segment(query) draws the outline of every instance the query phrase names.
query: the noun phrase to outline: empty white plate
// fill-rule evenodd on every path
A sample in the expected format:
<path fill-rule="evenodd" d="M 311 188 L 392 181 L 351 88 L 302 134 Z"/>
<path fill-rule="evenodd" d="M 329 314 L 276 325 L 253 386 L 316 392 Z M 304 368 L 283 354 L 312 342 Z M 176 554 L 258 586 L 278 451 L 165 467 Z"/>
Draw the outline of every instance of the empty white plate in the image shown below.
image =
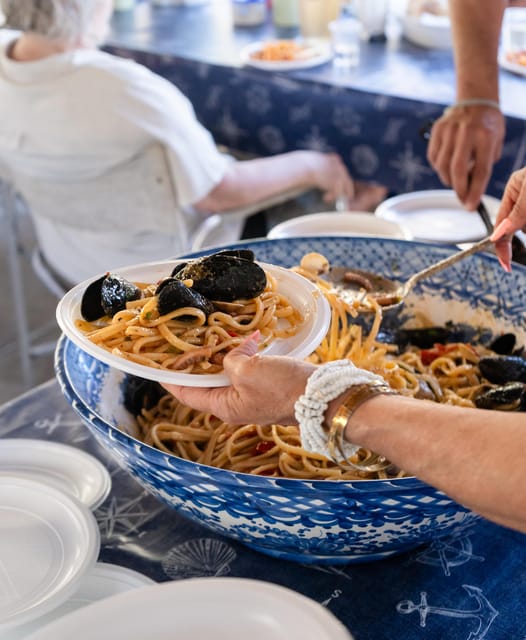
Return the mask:
<path fill-rule="evenodd" d="M 18 439 L 2 439 L 0 449 L 0 476 L 7 475 L 23 477 L 45 483 L 72 495 L 91 509 L 97 508 L 107 496 L 111 487 L 111 478 L 109 472 L 100 461 L 90 454 L 74 447 L 61 443 L 41 440 L 17 438 Z"/>
<path fill-rule="evenodd" d="M 419 240 L 450 243 L 473 242 L 483 238 L 486 234 L 486 230 L 482 221 L 476 211 L 467 211 L 452 190 L 430 190 L 404 194 L 387 199 L 378 206 L 375 212 L 377 216 L 402 225 L 409 229 L 415 240 Z M 483 201 L 487 208 L 491 218 L 495 220 L 500 203 L 498 199 L 488 196 L 484 196 Z"/>
<path fill-rule="evenodd" d="M 334 235 L 388 237 L 412 240 L 412 234 L 399 223 L 381 218 L 372 213 L 362 212 L 323 212 L 304 215 L 289 219 L 273 227 L 266 236 L 271 239 L 299 236 L 330 236 Z"/>
<path fill-rule="evenodd" d="M 53 621 L 94 602 L 140 587 L 152 585 L 156 583 L 146 576 L 124 567 L 106 563 L 97 563 L 82 579 L 77 589 L 70 598 L 47 614 L 28 623 L 14 628 L 2 635 L 2 640 L 23 640 L 31 633 L 37 631 Z"/>
<path fill-rule="evenodd" d="M 100 548 L 100 537 L 97 523 L 91 511 L 71 496 L 49 485 L 24 478 L 4 475 L 0 477 L 0 637 L 4 637 L 6 629 L 32 620 L 50 611 L 65 601 L 74 591 L 88 570 L 95 564 Z"/>
<path fill-rule="evenodd" d="M 197 578 L 158 584 L 105 599 L 60 619 L 29 636 L 28 640 L 91 640 L 95 638 L 111 638 L 115 640 L 143 640 L 148 637 L 157 640 L 200 640 L 206 638 L 218 640 L 270 640 L 353 640 L 346 629 L 325 607 L 289 589 L 266 582 L 237 578 Z"/>

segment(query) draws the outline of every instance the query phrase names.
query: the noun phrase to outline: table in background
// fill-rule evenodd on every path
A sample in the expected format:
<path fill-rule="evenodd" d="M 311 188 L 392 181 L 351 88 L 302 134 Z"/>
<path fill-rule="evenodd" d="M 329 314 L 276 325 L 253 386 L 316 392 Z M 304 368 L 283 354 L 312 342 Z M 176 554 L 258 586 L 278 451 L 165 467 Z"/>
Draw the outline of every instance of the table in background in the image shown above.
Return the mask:
<path fill-rule="evenodd" d="M 112 477 L 112 492 L 95 513 L 100 529 L 102 546 L 99 560 L 128 567 L 145 574 L 158 582 L 196 577 L 231 576 L 265 580 L 293 589 L 323 604 L 347 626 L 358 640 L 521 640 L 526 639 L 526 611 L 523 605 L 526 595 L 526 537 L 480 519 L 468 533 L 439 540 L 427 546 L 374 563 L 319 567 L 298 564 L 265 556 L 187 519 L 151 496 L 101 448 L 64 399 L 55 380 L 50 381 L 0 407 L 0 438 L 33 438 L 63 442 L 92 453 L 108 467 Z"/>
<path fill-rule="evenodd" d="M 154 7 L 144 0 L 139 0 L 134 10 L 116 13 L 106 50 L 140 62 L 177 85 L 191 100 L 201 121 L 212 133 L 218 143 L 239 151 L 259 155 L 269 155 L 299 148 L 330 150 L 340 153 L 355 178 L 383 183 L 394 193 L 443 187 L 426 160 L 426 144 L 419 135 L 420 125 L 438 117 L 446 106 L 454 101 L 454 70 L 451 51 L 419 49 L 402 39 L 395 48 L 381 42 L 363 44 L 360 67 L 345 75 L 334 70 L 331 63 L 300 71 L 275 73 L 240 66 L 240 52 L 243 46 L 258 40 L 297 35 L 297 31 L 275 29 L 270 20 L 258 27 L 233 27 L 230 0 L 217 0 L 201 6 L 173 7 Z M 507 134 L 502 158 L 496 167 L 487 193 L 500 197 L 506 181 L 512 171 L 526 164 L 526 79 L 504 71 L 501 75 L 501 101 L 506 118 Z"/>

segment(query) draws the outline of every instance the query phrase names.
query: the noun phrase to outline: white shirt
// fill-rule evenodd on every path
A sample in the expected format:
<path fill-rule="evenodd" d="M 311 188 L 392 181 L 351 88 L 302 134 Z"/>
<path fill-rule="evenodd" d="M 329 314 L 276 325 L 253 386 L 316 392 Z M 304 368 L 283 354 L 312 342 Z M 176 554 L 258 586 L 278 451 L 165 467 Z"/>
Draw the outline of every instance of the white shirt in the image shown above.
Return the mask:
<path fill-rule="evenodd" d="M 201 199 L 220 182 L 231 159 L 218 151 L 211 135 L 198 121 L 190 102 L 175 86 L 137 63 L 95 50 L 76 50 L 32 62 L 16 62 L 7 57 L 6 49 L 19 34 L 0 30 L 0 160 L 17 172 L 47 180 L 80 180 L 100 175 L 135 156 L 141 150 L 156 140 L 165 146 L 172 172 L 180 209 L 172 214 L 181 216 L 190 236 L 199 222 L 191 212 L 191 204 Z M 189 247 L 177 247 L 177 241 L 159 229 L 137 230 L 130 220 L 130 231 L 114 233 L 107 229 L 100 233 L 94 211 L 93 229 L 77 230 L 50 220 L 38 220 L 37 230 L 46 255 L 54 268 L 69 281 L 76 282 L 118 266 L 166 258 Z"/>

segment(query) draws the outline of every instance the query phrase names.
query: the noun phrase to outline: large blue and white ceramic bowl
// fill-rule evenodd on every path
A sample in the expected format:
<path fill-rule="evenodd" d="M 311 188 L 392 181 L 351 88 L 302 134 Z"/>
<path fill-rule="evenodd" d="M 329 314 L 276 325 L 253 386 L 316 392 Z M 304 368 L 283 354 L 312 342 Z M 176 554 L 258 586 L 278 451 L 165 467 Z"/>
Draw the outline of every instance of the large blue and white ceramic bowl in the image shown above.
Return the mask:
<path fill-rule="evenodd" d="M 63 392 L 83 421 L 107 450 L 147 489 L 162 501 L 209 528 L 269 555 L 305 563 L 338 564 L 376 560 L 406 550 L 469 527 L 477 516 L 442 493 L 413 477 L 389 480 L 337 481 L 282 479 L 255 476 L 218 469 L 183 460 L 146 445 L 133 437 L 133 420 L 122 407 L 122 385 L 124 374 L 112 369 L 82 351 L 63 337 L 56 352 L 56 370 Z M 485 327 L 491 333 L 514 330 L 520 342 L 526 343 L 526 268 L 516 267 L 511 274 L 506 274 L 492 255 L 485 254 L 472 257 L 421 283 L 405 306 L 401 317 L 422 314 L 431 322 L 441 324 L 449 320 Z M 386 276 L 401 280 L 456 250 L 452 247 L 390 239 L 346 237 L 309 238 L 250 241 L 236 245 L 251 248 L 259 260 L 285 266 L 297 264 L 305 253 L 312 251 L 324 253 L 331 263 L 378 271 Z"/>

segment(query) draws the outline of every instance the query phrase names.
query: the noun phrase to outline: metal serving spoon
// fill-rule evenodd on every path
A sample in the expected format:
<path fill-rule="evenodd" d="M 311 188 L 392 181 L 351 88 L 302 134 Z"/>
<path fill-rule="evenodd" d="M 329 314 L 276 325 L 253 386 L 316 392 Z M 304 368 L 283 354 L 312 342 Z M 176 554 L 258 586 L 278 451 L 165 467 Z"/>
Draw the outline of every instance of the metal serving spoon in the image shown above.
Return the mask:
<path fill-rule="evenodd" d="M 418 281 L 433 275 L 472 255 L 489 247 L 494 243 L 488 237 L 467 248 L 437 262 L 414 274 L 401 284 L 372 272 L 335 267 L 326 277 L 343 290 L 354 289 L 353 296 L 355 300 L 360 298 L 355 293 L 366 290 L 364 296 L 368 294 L 375 298 L 382 307 L 383 313 L 399 308 Z"/>

